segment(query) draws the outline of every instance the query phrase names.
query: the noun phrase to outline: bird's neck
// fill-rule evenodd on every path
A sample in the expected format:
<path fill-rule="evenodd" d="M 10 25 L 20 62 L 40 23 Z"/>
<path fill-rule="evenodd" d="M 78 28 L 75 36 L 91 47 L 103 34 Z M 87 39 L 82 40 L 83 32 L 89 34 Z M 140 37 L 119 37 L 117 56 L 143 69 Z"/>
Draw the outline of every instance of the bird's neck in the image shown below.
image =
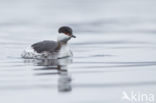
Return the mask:
<path fill-rule="evenodd" d="M 59 42 L 58 40 L 58 48 L 57 46 L 56 51 L 58 51 L 62 48 L 66 47 L 67 46 L 67 42 Z"/>
<path fill-rule="evenodd" d="M 67 45 L 67 41 L 62 42 L 58 41 L 58 43 L 60 46 L 64 46 Z"/>

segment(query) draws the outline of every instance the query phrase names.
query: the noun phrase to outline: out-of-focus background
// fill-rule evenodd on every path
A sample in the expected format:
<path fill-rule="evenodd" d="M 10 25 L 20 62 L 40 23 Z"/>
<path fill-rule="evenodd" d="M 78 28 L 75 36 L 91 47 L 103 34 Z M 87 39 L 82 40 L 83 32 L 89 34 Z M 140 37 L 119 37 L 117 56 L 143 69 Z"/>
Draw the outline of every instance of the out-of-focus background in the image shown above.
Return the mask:
<path fill-rule="evenodd" d="M 132 92 L 146 94 L 150 93 L 156 96 L 156 16 L 156 0 L 0 0 L 0 76 L 0 101 L 3 103 L 44 103 L 42 102 L 49 103 L 53 102 L 58 103 L 99 103 L 110 102 L 108 103 L 120 102 L 128 103 L 131 101 L 125 100 L 122 101 L 123 92 L 130 93 Z M 78 37 L 70 41 L 70 45 L 74 55 L 73 62 L 63 72 L 56 69 L 51 69 L 39 62 L 23 60 L 20 55 L 25 48 L 29 47 L 32 43 L 43 40 L 56 40 L 57 32 L 58 28 L 63 25 L 67 25 L 74 29 L 74 34 Z"/>

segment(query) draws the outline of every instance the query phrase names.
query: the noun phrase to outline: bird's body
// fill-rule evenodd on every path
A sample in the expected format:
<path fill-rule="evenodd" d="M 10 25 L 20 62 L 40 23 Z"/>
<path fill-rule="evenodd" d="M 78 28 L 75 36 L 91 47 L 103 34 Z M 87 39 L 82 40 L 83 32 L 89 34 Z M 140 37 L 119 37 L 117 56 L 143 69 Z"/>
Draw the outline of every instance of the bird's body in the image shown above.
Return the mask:
<path fill-rule="evenodd" d="M 72 32 L 71 28 L 67 27 L 62 27 L 59 29 L 59 33 L 57 37 L 57 41 L 47 40 L 46 40 L 32 44 L 31 47 L 32 48 L 34 52 L 27 52 L 25 51 L 22 55 L 23 58 L 32 59 L 55 59 L 67 57 L 72 56 L 72 53 L 67 44 L 68 42 L 72 37 L 75 38 L 74 34 L 73 36 L 72 33 Z"/>
<path fill-rule="evenodd" d="M 59 43 L 55 41 L 46 40 L 44 41 L 38 42 L 30 46 L 38 53 L 49 52 L 49 53 L 56 52 L 59 50 Z"/>

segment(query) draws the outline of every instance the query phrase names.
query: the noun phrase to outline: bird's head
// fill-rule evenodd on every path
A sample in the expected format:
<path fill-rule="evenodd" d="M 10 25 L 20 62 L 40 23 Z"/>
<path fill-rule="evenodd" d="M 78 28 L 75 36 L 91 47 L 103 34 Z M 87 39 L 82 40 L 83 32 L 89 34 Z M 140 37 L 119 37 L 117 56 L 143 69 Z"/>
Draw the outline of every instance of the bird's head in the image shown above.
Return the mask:
<path fill-rule="evenodd" d="M 72 38 L 76 38 L 77 37 L 73 35 L 73 32 L 71 28 L 67 26 L 63 26 L 59 28 L 58 33 L 59 33 L 57 39 L 59 42 L 66 42 Z"/>

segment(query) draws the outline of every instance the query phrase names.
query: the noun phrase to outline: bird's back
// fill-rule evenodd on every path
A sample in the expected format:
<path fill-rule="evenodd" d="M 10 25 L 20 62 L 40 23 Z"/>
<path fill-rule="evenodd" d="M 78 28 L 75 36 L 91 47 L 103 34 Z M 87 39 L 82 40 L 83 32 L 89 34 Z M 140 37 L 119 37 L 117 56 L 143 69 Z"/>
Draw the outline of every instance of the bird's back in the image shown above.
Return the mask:
<path fill-rule="evenodd" d="M 58 42 L 54 41 L 47 41 L 49 40 L 38 42 L 30 46 L 38 53 L 41 53 L 46 51 L 47 52 L 51 52 L 49 53 L 54 52 L 57 50 L 57 49 L 59 45 Z"/>

